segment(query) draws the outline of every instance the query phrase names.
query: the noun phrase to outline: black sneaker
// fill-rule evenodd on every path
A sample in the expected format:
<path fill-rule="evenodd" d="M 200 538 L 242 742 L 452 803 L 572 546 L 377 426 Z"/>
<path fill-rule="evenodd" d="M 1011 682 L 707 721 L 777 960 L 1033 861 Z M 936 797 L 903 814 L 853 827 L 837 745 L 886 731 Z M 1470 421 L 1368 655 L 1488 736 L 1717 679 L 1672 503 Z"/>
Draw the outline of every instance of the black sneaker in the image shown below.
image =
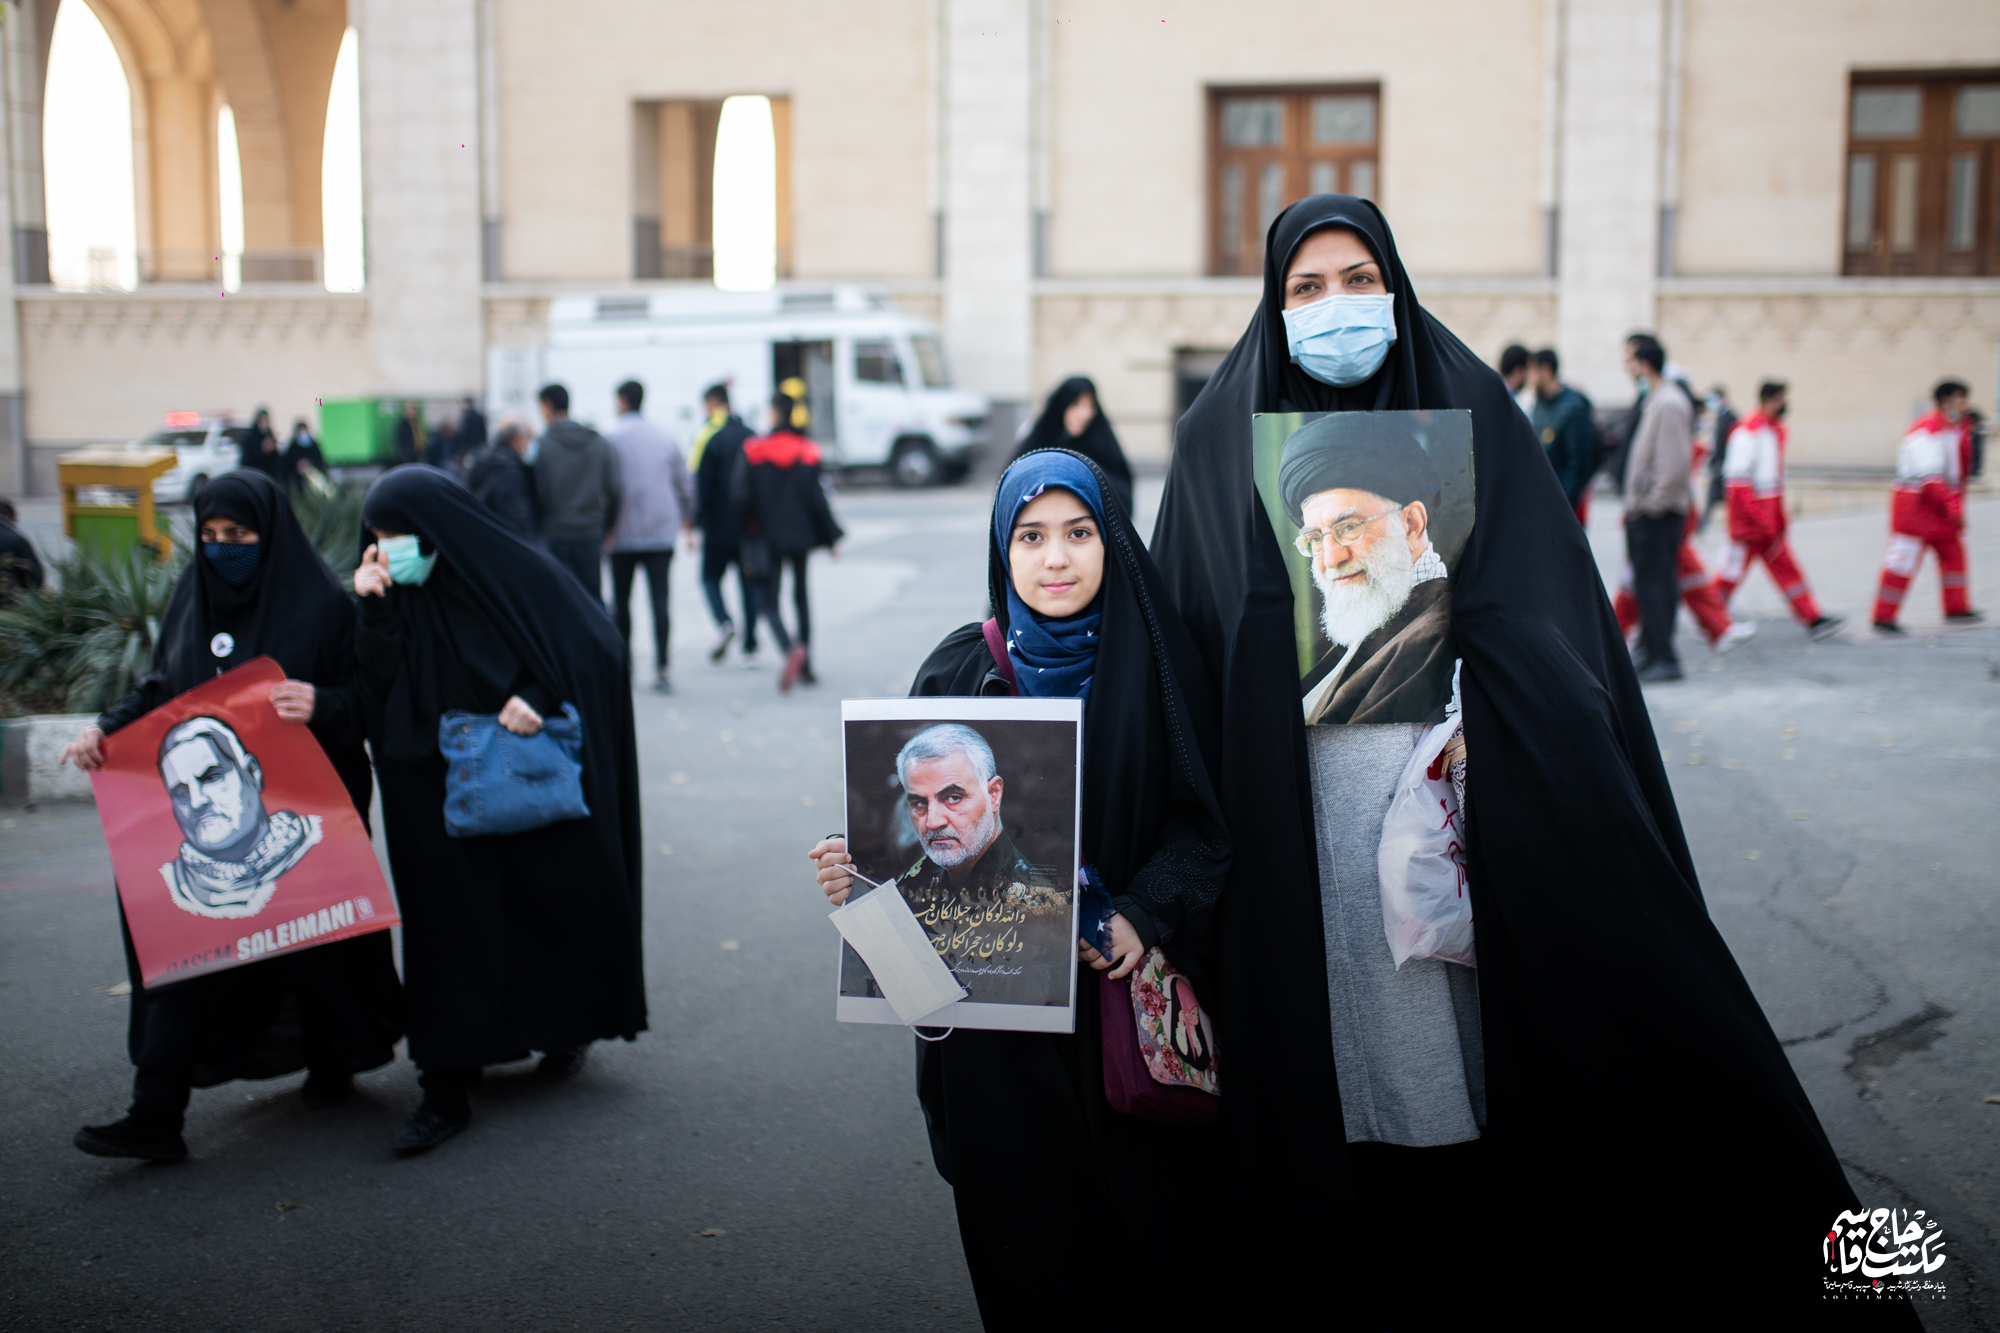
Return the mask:
<path fill-rule="evenodd" d="M 188 1158 L 188 1149 L 180 1133 L 163 1131 L 135 1120 L 129 1116 L 113 1124 L 83 1127 L 74 1135 L 73 1144 L 84 1152 L 102 1157 L 133 1158 L 158 1162 L 180 1162 Z"/>
<path fill-rule="evenodd" d="M 809 686 L 814 686 L 820 683 L 816 675 L 813 671 L 809 656 L 806 661 L 802 663 L 799 674 L 798 683 Z"/>
<path fill-rule="evenodd" d="M 403 1125 L 393 1140 L 393 1149 L 399 1154 L 412 1155 L 430 1150 L 462 1132 L 470 1124 L 470 1111 L 461 1117 L 447 1117 L 432 1109 L 420 1107 Z"/>
<path fill-rule="evenodd" d="M 1649 664 L 1637 672 L 1637 679 L 1643 683 L 1659 683 L 1680 681 L 1685 678 L 1682 669 L 1674 662 L 1660 660 Z"/>
<path fill-rule="evenodd" d="M 1884 622 L 1879 620 L 1870 622 L 1875 633 L 1887 636 L 1906 636 L 1908 632 L 1894 622 Z"/>
<path fill-rule="evenodd" d="M 346 1101 L 355 1089 L 352 1074 L 344 1070 L 311 1070 L 302 1088 L 302 1097 L 307 1108 L 315 1110 L 329 1109 Z"/>
<path fill-rule="evenodd" d="M 1978 610 L 1971 610 L 1960 613 L 1947 613 L 1944 618 L 1950 622 L 1961 624 L 1969 624 L 1982 622 L 1985 618 L 1984 613 Z"/>
<path fill-rule="evenodd" d="M 1844 619 L 1838 616 L 1822 615 L 1807 626 L 1808 637 L 1815 641 L 1822 641 L 1836 635 L 1844 623 Z"/>

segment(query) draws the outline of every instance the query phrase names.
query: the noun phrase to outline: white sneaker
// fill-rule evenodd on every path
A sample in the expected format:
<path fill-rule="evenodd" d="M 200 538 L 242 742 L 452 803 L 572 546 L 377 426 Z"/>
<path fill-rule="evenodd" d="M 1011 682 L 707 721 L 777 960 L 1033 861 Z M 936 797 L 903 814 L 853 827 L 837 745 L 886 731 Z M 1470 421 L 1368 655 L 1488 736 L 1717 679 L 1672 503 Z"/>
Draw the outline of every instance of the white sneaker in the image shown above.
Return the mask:
<path fill-rule="evenodd" d="M 744 669 L 753 671 L 761 669 L 761 661 L 758 653 L 753 650 L 744 653 L 741 658 L 741 665 Z"/>
<path fill-rule="evenodd" d="M 1718 654 L 1725 654 L 1738 644 L 1752 638 L 1757 630 L 1757 621 L 1737 621 L 1713 644 L 1713 651 Z"/>

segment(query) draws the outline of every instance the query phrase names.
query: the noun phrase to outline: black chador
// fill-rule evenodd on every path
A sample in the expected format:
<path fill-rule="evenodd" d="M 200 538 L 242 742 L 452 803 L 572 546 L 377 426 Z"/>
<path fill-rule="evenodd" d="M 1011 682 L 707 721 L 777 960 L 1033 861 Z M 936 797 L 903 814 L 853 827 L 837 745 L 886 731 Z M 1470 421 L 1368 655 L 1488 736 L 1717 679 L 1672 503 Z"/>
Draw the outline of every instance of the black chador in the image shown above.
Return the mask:
<path fill-rule="evenodd" d="M 635 737 L 624 645 L 600 606 L 545 553 L 505 527 L 464 486 L 437 468 L 405 467 L 389 471 L 367 493 L 363 518 L 369 529 L 415 536 L 435 564 L 425 581 L 362 597 L 358 645 L 371 745 L 383 794 L 385 833 L 403 924 L 410 1056 L 425 1074 L 426 1105 L 441 1121 L 464 1123 L 467 1088 L 480 1068 L 541 1051 L 569 1062 L 594 1039 L 633 1038 L 647 1026 L 640 935 L 642 869 Z M 574 703 L 583 722 L 583 789 L 590 816 L 517 834 L 463 838 L 447 836 L 444 819 L 446 762 L 439 750 L 439 717 L 451 710 L 494 715 L 516 695 L 547 719 Z"/>
<path fill-rule="evenodd" d="M 1646 707 L 1587 543 L 1532 431 L 1496 375 L 1418 304 L 1381 211 L 1356 197 L 1312 196 L 1281 213 L 1267 236 L 1263 299 L 1248 329 L 1177 427 L 1175 454 L 1152 547 L 1162 576 L 1207 664 L 1221 718 L 1218 784 L 1235 849 L 1219 922 L 1230 1201 L 1213 1231 L 1238 1300 L 1321 1306 L 1330 1326 L 1401 1327 L 1523 1309 L 1558 1325 L 1780 1317 L 1768 1326 L 1820 1327 L 1831 1314 L 1913 1324 L 1904 1304 L 1838 1305 L 1823 1300 L 1820 1241 L 1855 1197 L 1780 1044 L 1705 908 Z M 1473 417 L 1477 516 L 1451 591 L 1467 750 L 1467 831 L 1488 1118 L 1475 1146 L 1393 1148 L 1404 1164 L 1385 1177 L 1346 1142 L 1331 1035 L 1314 808 L 1286 567 L 1252 480 L 1252 413 L 1465 408 Z M 1346 389 L 1317 382 L 1290 360 L 1282 316 L 1284 267 L 1306 236 L 1331 225 L 1353 229 L 1378 261 L 1395 310 L 1396 339 L 1373 377 Z M 1727 1238 L 1727 1260 L 1685 1260 L 1669 1220 L 1710 1215 Z"/>
<path fill-rule="evenodd" d="M 917 1042 L 919 1092 L 938 1170 L 953 1186 L 961 1237 L 985 1326 L 996 1329 L 1069 1324 L 1101 1304 L 1118 1285 L 1119 1262 L 1108 1258 L 1107 1237 L 1173 1233 L 1200 1251 L 1214 1224 L 1221 1166 L 1215 1128 L 1171 1128 L 1113 1112 L 1104 1095 L 1098 973 L 1080 965 L 1074 1035 L 959 1029 L 937 1042 Z M 1158 592 L 1157 575 L 1124 510 L 1098 501 L 1105 549 L 1100 635 L 1084 716 L 1083 852 L 1147 945 L 1157 942 L 1213 1012 L 1211 923 L 1228 863 L 1228 843 L 1203 757 L 1209 694 L 1187 633 Z M 917 672 L 913 697 L 1009 694 L 978 623 L 947 635 Z M 1146 1286 L 1145 1320 L 1166 1329 L 1201 1325 L 1214 1284 L 1197 1256 Z M 999 541 L 990 536 L 989 591 L 1004 640 L 1008 626 L 1007 568 Z M 1070 466 L 1088 469 L 1100 497 L 1111 478 L 1076 454 L 1061 454 Z M 1220 1025 L 1216 1045 L 1227 1068 L 1228 1029 Z"/>
<path fill-rule="evenodd" d="M 120 1125 L 82 1131 L 78 1145 L 100 1153 L 129 1139 L 175 1154 L 189 1090 L 240 1078 L 270 1078 L 308 1068 L 307 1100 L 326 1103 L 345 1095 L 354 1073 L 387 1064 L 402 1033 L 401 1001 L 389 932 L 381 931 L 146 990 L 128 932 L 124 941 L 132 991 L 129 1048 L 137 1073 L 133 1115 Z M 372 787 L 355 668 L 353 603 L 298 523 L 280 486 L 264 473 L 237 469 L 214 480 L 195 501 L 196 523 L 226 517 L 259 534 L 253 558 L 232 547 L 234 582 L 208 554 L 197 553 L 171 593 L 150 668 L 127 696 L 100 716 L 98 726 L 109 734 L 180 694 L 260 656 L 274 657 L 289 678 L 314 685 L 314 709 L 308 728 L 324 749 L 366 824 Z"/>

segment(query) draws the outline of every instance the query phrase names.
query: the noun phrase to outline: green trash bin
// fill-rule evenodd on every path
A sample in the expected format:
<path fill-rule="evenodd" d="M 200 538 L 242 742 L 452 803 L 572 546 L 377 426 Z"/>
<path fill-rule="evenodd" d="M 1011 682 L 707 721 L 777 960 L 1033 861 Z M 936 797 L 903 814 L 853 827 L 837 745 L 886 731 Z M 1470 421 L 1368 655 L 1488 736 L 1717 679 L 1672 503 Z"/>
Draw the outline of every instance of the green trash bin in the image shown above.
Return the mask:
<path fill-rule="evenodd" d="M 394 440 L 396 423 L 406 400 L 387 398 L 361 398 L 349 400 L 328 400 L 320 404 L 320 445 L 327 462 L 331 466 L 361 466 L 395 462 Z M 419 402 L 419 421 L 423 408 Z"/>

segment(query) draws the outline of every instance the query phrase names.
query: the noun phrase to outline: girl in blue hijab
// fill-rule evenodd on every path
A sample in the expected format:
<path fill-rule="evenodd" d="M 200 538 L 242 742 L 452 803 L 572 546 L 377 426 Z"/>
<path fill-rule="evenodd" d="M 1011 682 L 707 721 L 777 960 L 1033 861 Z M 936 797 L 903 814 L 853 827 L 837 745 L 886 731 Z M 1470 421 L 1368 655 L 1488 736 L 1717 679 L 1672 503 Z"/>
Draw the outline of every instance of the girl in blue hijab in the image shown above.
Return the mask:
<path fill-rule="evenodd" d="M 1114 1111 L 1106 1097 L 1103 1046 L 1101 991 L 1113 1005 L 1130 1005 L 1127 976 L 1156 946 L 1187 980 L 1218 1027 L 1209 945 L 1230 849 L 1203 754 L 1212 733 L 1204 668 L 1121 504 L 1105 504 L 1111 481 L 1094 462 L 1064 449 L 1024 454 L 1001 477 L 992 517 L 989 568 L 990 620 L 961 627 L 938 644 L 917 674 L 912 696 L 1027 696 L 1086 699 L 1081 819 L 1084 859 L 1104 895 L 1102 932 L 1087 924 L 1077 952 L 1105 981 L 1078 986 L 1074 1034 L 964 1029 L 917 1044 L 919 1096 L 940 1175 L 953 1186 L 963 1247 L 985 1326 L 1008 1329 L 1103 1305 L 1105 1273 L 1093 1260 L 1107 1234 L 1139 1236 L 1157 1228 L 1163 1206 L 1182 1225 L 1202 1229 L 1221 1214 L 1217 1126 L 1177 1127 Z M 1169 1328 L 1206 1323 L 1208 1284 L 1196 1277 L 1147 1317 Z M 834 837 L 812 849 L 821 886 L 832 902 L 845 902 L 851 881 L 844 841 Z"/>

